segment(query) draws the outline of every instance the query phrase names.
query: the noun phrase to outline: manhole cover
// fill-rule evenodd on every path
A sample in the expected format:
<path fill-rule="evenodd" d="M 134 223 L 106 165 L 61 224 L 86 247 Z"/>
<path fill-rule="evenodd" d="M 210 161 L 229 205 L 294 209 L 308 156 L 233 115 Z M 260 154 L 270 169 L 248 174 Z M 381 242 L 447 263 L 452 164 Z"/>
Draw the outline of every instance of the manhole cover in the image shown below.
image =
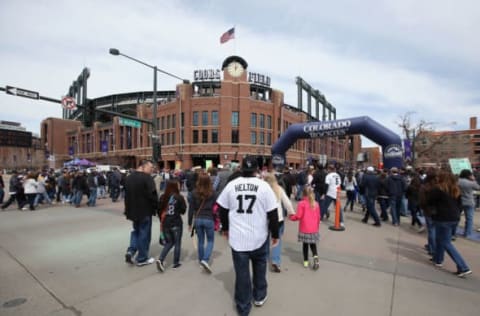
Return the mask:
<path fill-rule="evenodd" d="M 4 303 L 3 306 L 5 308 L 15 307 L 25 303 L 28 300 L 25 298 L 17 298 L 12 300 L 11 300 Z"/>

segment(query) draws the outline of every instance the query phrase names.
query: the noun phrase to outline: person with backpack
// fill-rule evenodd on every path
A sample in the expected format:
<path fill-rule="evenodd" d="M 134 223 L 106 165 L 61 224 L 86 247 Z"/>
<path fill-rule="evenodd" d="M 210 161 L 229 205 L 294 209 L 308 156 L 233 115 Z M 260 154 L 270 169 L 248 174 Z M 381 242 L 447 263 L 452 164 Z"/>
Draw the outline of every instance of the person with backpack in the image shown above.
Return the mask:
<path fill-rule="evenodd" d="M 392 167 L 390 170 L 391 174 L 387 177 L 387 181 L 386 181 L 390 203 L 391 210 L 392 222 L 393 226 L 399 226 L 400 222 L 400 212 L 402 207 L 403 199 L 404 194 L 406 190 L 406 183 L 403 177 L 399 173 L 398 168 Z"/>
<path fill-rule="evenodd" d="M 105 198 L 106 192 L 106 178 L 104 172 L 100 172 L 97 176 L 98 188 L 97 195 L 99 199 L 101 199 Z"/>

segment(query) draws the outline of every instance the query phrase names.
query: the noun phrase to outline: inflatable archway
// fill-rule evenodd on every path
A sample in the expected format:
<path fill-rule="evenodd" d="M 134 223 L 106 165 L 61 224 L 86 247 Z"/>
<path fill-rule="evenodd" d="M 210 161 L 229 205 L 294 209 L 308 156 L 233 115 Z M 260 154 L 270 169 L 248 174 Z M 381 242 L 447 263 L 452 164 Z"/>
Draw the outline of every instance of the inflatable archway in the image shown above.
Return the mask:
<path fill-rule="evenodd" d="M 298 139 L 307 138 L 317 138 L 341 136 L 355 134 L 361 134 L 381 146 L 382 150 L 384 167 L 388 169 L 394 167 L 401 167 L 403 164 L 403 153 L 401 139 L 398 135 L 367 116 L 360 117 L 329 121 L 320 121 L 305 123 L 293 124 L 286 130 L 272 147 L 272 163 L 279 167 L 285 165 L 285 153 Z"/>

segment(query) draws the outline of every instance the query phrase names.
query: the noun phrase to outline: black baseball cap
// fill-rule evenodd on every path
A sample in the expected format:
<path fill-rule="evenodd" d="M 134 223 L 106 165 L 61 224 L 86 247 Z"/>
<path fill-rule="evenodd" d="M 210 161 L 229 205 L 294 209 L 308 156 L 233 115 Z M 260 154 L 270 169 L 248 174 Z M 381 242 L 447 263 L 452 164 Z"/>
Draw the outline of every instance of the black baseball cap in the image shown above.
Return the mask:
<path fill-rule="evenodd" d="M 253 172 L 258 170 L 258 163 L 256 158 L 252 156 L 248 156 L 244 158 L 242 162 L 242 171 Z"/>

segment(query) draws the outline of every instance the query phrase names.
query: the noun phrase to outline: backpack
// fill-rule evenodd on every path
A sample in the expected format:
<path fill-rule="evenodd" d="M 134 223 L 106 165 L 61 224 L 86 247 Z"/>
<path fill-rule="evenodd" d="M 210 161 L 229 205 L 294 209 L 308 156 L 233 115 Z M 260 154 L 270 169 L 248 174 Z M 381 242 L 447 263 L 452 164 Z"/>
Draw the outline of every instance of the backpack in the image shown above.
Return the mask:
<path fill-rule="evenodd" d="M 103 186 L 106 184 L 106 181 L 104 176 L 103 175 L 99 175 L 97 181 L 98 181 L 98 185 Z"/>
<path fill-rule="evenodd" d="M 301 172 L 297 174 L 297 184 L 300 185 L 305 185 L 307 182 L 307 176 L 305 171 L 301 171 Z"/>

